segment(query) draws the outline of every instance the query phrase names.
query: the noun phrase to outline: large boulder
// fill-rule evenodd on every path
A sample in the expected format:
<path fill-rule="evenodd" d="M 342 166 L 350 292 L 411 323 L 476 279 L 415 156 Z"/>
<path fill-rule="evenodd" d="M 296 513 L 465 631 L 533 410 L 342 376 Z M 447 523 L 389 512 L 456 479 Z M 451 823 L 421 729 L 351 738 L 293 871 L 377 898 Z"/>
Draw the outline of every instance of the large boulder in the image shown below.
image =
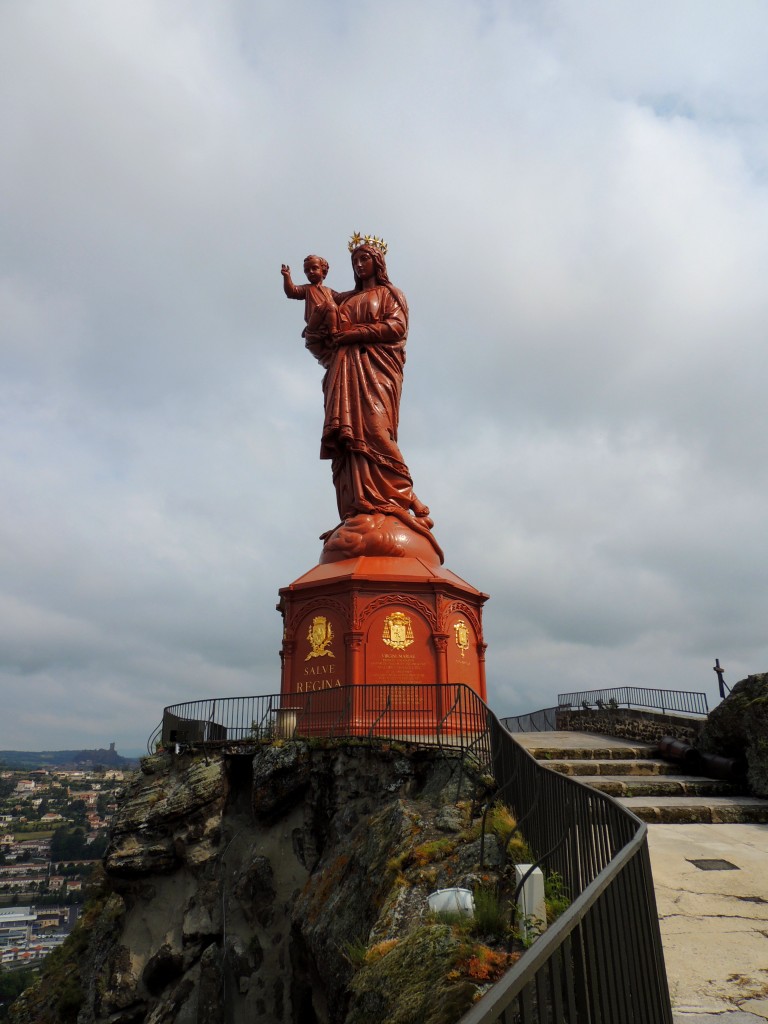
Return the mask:
<path fill-rule="evenodd" d="M 748 769 L 747 779 L 751 791 L 757 796 L 768 797 L 768 673 L 758 673 L 747 677 L 736 684 L 729 695 L 710 714 L 699 740 L 699 749 L 706 753 L 712 753 L 731 758 L 746 758 Z"/>

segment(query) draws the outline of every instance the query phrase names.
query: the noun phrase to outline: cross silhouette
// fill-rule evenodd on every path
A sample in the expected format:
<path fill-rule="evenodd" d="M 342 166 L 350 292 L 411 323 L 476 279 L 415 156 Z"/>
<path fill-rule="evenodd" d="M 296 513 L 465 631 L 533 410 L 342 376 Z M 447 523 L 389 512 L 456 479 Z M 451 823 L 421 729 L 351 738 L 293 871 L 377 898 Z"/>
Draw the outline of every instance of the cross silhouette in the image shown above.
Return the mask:
<path fill-rule="evenodd" d="M 724 670 L 720 665 L 719 658 L 716 658 L 715 666 L 713 668 L 718 677 L 719 690 L 721 699 L 724 699 L 726 695 L 726 688 L 730 694 L 730 689 L 724 681 Z"/>

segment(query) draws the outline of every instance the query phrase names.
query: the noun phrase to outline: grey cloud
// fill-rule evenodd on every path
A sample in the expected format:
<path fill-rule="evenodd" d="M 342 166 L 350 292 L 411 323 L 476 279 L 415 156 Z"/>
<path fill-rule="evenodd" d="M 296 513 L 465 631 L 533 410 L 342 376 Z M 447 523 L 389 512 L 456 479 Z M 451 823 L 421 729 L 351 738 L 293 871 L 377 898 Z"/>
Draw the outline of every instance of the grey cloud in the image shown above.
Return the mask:
<path fill-rule="evenodd" d="M 768 82 L 758 50 L 767 15 L 755 6 L 721 15 L 712 6 L 621 3 L 607 16 L 604 5 L 395 2 L 384 10 L 370 1 L 329 5 L 221 2 L 6 6 L 0 15 L 0 112 L 7 136 L 0 167 L 0 475 L 0 601 L 5 609 L 0 667 L 4 701 L 0 746 L 40 747 L 91 742 L 140 747 L 166 703 L 205 695 L 276 691 L 279 685 L 277 590 L 315 564 L 321 532 L 336 522 L 329 467 L 319 462 L 320 371 L 302 347 L 300 306 L 281 295 L 279 265 L 319 251 L 331 261 L 330 284 L 349 286 L 346 239 L 357 228 L 388 238 L 390 272 L 409 297 L 412 319 L 400 438 L 419 490 L 432 508 L 449 567 L 492 596 L 486 611 L 490 694 L 501 713 L 547 705 L 561 689 L 625 683 L 715 690 L 710 664 L 719 655 L 733 677 L 764 668 L 766 460 L 764 429 L 766 219 L 764 98 Z"/>

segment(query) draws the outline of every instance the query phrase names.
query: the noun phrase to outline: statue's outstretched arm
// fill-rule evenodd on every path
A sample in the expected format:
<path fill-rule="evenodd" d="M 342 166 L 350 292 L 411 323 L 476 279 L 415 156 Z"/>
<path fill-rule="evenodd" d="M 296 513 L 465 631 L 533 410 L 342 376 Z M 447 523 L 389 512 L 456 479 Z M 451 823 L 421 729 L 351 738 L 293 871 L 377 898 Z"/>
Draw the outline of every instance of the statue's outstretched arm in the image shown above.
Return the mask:
<path fill-rule="evenodd" d="M 306 285 L 296 286 L 291 279 L 290 266 L 283 264 L 281 267 L 281 273 L 283 277 L 283 285 L 285 294 L 288 298 L 301 299 L 305 298 Z"/>

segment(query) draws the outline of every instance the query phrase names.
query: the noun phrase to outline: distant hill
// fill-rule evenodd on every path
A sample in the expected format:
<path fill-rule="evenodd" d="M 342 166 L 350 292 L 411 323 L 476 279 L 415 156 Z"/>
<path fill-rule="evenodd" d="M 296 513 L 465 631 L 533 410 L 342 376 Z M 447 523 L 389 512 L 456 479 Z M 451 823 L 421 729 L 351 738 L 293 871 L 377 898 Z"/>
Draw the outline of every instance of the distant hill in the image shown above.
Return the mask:
<path fill-rule="evenodd" d="M 106 768 L 131 769 L 138 763 L 136 758 L 123 757 L 116 752 L 114 742 L 108 748 L 33 752 L 27 751 L 0 750 L 0 767 L 13 770 L 32 770 L 40 768 L 61 767 L 86 767 L 91 768 L 100 765 Z"/>

